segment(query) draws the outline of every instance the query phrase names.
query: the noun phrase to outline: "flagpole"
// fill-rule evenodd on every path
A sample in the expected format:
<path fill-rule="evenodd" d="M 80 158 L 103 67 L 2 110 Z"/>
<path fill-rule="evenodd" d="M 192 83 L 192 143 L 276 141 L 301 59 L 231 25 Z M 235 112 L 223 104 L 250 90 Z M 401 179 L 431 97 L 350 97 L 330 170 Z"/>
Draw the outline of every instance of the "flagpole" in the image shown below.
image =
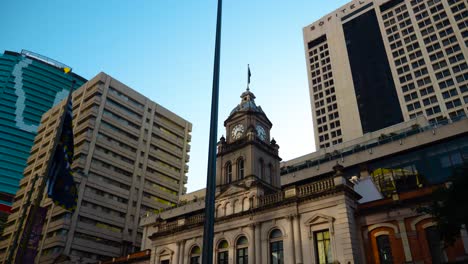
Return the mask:
<path fill-rule="evenodd" d="M 250 74 L 251 76 L 250 69 L 249 64 L 248 64 L 247 79 L 247 92 L 249 90 L 250 80 Z"/>
<path fill-rule="evenodd" d="M 219 85 L 220 52 L 221 30 L 222 0 L 218 0 L 215 48 L 212 91 L 211 117 L 210 124 L 209 149 L 207 175 L 207 184 L 205 202 L 205 213 L 203 238 L 202 257 L 202 264 L 213 264 L 213 248 L 214 226 L 214 211 L 215 199 L 216 177 L 216 155 L 217 133 L 218 111 Z"/>
<path fill-rule="evenodd" d="M 62 133 L 66 113 L 69 102 L 72 100 L 72 94 L 77 80 L 72 80 L 71 87 L 67 99 L 63 108 L 63 111 L 57 132 L 54 139 L 53 144 L 52 150 L 49 157 L 44 175 L 43 174 L 41 183 L 38 188 L 38 192 L 34 201 L 34 203 L 30 210 L 30 219 L 34 219 L 36 215 L 41 202 L 43 198 L 43 195 L 49 175 L 49 171 L 53 161 L 53 157 L 57 147 L 59 138 Z M 25 226 L 23 230 L 24 235 L 20 236 L 25 240 L 20 241 L 18 249 L 13 248 L 13 251 L 16 251 L 17 254 L 20 249 L 23 254 L 27 245 L 31 234 L 33 221 L 27 221 Z M 16 263 L 22 263 L 22 259 L 24 254 L 20 256 L 16 256 L 20 258 L 15 260 Z M 9 259 L 11 262 L 11 257 Z"/>

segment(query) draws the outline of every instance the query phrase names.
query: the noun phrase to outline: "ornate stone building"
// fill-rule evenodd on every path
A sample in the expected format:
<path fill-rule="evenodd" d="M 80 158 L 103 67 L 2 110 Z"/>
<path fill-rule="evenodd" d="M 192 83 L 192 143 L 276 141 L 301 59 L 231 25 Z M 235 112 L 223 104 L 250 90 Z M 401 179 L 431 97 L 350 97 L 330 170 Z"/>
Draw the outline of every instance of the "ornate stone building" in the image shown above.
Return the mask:
<path fill-rule="evenodd" d="M 248 90 L 241 95 L 242 101 L 231 113 L 225 122 L 227 138 L 222 137 L 218 143 L 217 172 L 216 214 L 214 245 L 214 263 L 286 263 L 290 264 L 335 263 L 366 263 L 370 264 L 409 263 L 442 263 L 468 260 L 468 235 L 465 229 L 461 230 L 459 239 L 449 248 L 441 247 L 435 220 L 428 215 L 421 215 L 414 209 L 430 201 L 432 191 L 448 180 L 453 171 L 468 162 L 468 119 L 451 120 L 432 124 L 422 117 L 368 134 L 353 140 L 281 163 L 278 154 L 279 147 L 271 136 L 270 132 L 272 125 L 260 107 L 255 104 L 253 94 Z M 185 264 L 200 263 L 204 217 L 204 189 L 181 197 L 177 206 L 163 212 L 142 219 L 143 233 L 142 249 L 151 250 L 150 264 Z"/>
<path fill-rule="evenodd" d="M 360 195 L 353 190 L 351 183 L 344 178 L 340 165 L 335 166 L 334 176 L 296 187 L 281 189 L 279 147 L 271 136 L 270 132 L 272 125 L 260 106 L 255 105 L 255 95 L 248 90 L 241 94 L 242 101 L 230 114 L 224 123 L 227 137 L 222 137 L 218 143 L 217 166 L 216 217 L 214 241 L 215 263 L 291 263 L 309 263 L 312 259 L 320 263 L 329 263 L 335 261 L 342 263 L 360 263 L 359 256 L 358 239 L 354 215 Z M 186 205 L 182 202 L 179 206 L 142 220 L 144 230 L 142 248 L 152 250 L 150 263 L 178 264 L 187 263 L 200 263 L 204 217 L 204 200 L 191 197 Z"/>

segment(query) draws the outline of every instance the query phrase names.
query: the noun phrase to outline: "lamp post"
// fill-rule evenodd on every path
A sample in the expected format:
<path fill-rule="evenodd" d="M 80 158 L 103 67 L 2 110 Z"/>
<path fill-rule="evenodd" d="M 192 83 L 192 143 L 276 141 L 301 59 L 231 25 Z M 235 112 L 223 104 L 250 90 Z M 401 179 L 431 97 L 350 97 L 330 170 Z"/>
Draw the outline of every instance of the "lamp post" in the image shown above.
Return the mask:
<path fill-rule="evenodd" d="M 218 0 L 215 49 L 212 91 L 211 117 L 210 124 L 209 146 L 207 176 L 207 181 L 205 205 L 205 213 L 202 254 L 202 264 L 213 264 L 213 248 L 214 226 L 214 208 L 215 198 L 216 176 L 216 153 L 217 133 L 218 111 L 219 85 L 220 52 L 221 30 L 222 0 Z"/>

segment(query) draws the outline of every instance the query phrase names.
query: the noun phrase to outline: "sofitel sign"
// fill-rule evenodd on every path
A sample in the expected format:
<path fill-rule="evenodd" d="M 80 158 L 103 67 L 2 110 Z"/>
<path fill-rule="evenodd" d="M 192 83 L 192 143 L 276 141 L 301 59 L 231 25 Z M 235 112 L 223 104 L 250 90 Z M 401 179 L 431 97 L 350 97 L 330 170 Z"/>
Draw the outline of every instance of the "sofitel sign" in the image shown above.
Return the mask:
<path fill-rule="evenodd" d="M 361 1 L 359 0 L 358 3 L 352 3 L 349 7 L 338 10 L 340 11 L 335 13 L 335 17 L 341 16 L 356 8 L 356 7 L 360 7 L 362 5 L 366 3 L 367 2 Z M 317 25 L 319 26 L 323 26 L 325 23 L 325 21 L 329 21 L 332 19 L 333 15 L 330 15 L 324 20 L 319 21 Z M 310 28 L 311 31 L 315 30 L 316 25 L 312 25 Z"/>

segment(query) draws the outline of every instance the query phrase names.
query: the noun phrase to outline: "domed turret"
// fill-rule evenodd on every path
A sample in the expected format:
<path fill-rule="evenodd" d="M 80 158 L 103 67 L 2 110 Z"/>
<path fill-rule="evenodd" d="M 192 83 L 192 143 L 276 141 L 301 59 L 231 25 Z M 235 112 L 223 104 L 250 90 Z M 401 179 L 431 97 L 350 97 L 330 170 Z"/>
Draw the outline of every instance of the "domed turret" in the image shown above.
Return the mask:
<path fill-rule="evenodd" d="M 254 99 L 256 98 L 254 94 L 248 89 L 246 91 L 241 94 L 240 98 L 242 99 L 240 104 L 239 104 L 231 111 L 230 116 L 231 116 L 239 112 L 245 112 L 249 111 L 256 112 L 264 114 L 264 113 L 261 107 L 256 105 Z"/>

